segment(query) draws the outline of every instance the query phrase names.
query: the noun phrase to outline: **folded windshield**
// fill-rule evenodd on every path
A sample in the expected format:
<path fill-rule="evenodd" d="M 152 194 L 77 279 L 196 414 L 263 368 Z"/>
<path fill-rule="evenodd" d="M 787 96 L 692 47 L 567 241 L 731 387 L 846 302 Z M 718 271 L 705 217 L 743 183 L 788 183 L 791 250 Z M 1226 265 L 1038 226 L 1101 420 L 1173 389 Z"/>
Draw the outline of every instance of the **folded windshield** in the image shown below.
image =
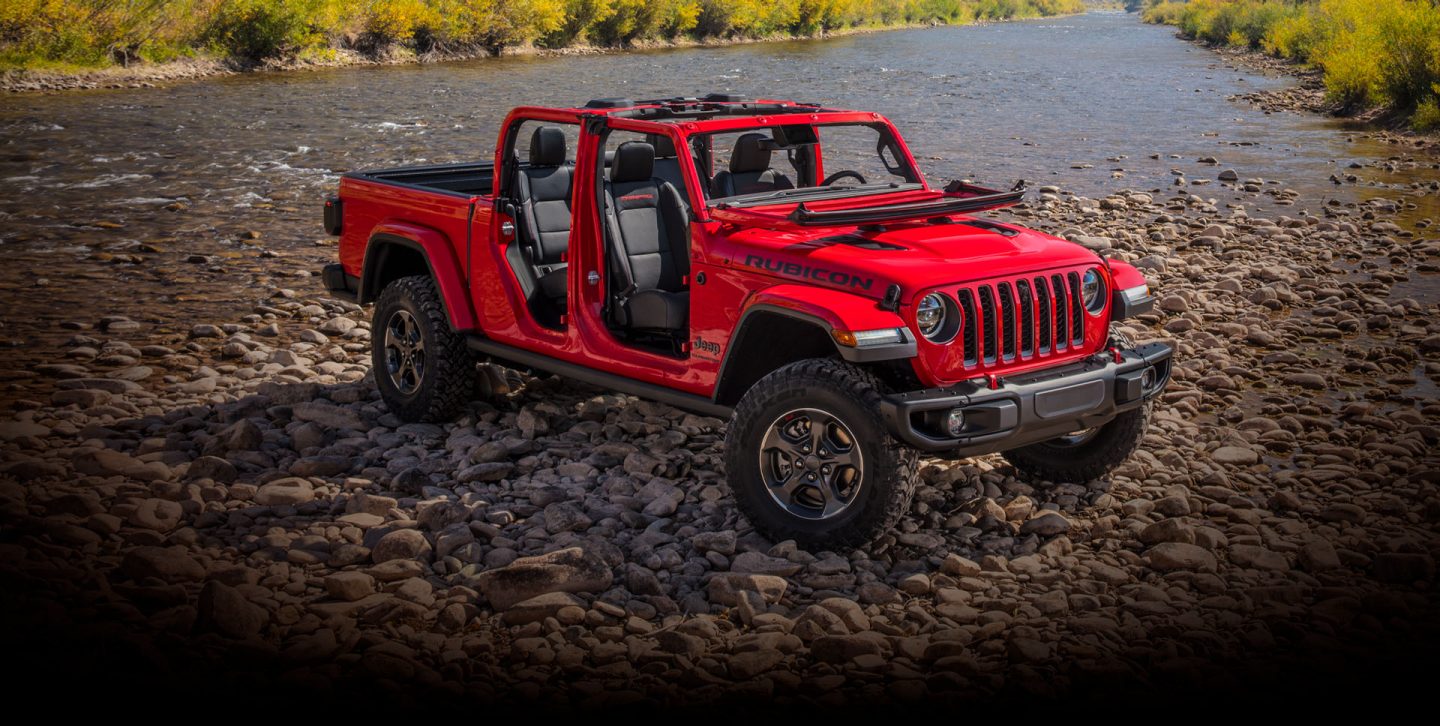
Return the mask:
<path fill-rule="evenodd" d="M 776 200 L 833 198 L 916 187 L 922 180 L 887 125 L 851 123 L 847 124 L 791 124 L 691 136 L 691 149 L 701 184 L 710 203 L 723 202 L 728 206 L 746 206 Z"/>

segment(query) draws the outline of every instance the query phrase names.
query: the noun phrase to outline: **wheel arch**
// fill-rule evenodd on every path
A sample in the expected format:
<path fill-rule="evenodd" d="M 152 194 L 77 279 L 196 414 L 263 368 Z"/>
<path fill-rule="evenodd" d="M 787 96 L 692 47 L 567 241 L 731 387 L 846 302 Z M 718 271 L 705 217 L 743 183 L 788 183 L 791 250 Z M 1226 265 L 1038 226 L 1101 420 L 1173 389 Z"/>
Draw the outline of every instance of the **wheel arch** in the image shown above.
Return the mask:
<path fill-rule="evenodd" d="M 851 362 L 865 364 L 906 359 L 915 356 L 915 344 L 901 318 L 893 312 L 878 309 L 874 300 L 842 292 L 795 285 L 780 285 L 755 294 L 744 309 L 722 360 L 714 398 L 717 404 L 733 406 L 757 380 L 784 365 L 807 358 L 839 357 Z M 841 345 L 835 338 L 835 332 L 878 329 L 887 327 L 906 329 L 906 342 L 863 349 Z"/>
<path fill-rule="evenodd" d="M 470 302 L 463 271 L 452 247 L 440 232 L 412 224 L 381 224 L 372 234 L 367 243 L 361 274 L 357 302 L 365 304 L 374 302 L 386 286 L 398 278 L 424 274 L 434 280 L 453 330 L 459 331 L 472 330 L 478 328 L 478 319 Z"/>

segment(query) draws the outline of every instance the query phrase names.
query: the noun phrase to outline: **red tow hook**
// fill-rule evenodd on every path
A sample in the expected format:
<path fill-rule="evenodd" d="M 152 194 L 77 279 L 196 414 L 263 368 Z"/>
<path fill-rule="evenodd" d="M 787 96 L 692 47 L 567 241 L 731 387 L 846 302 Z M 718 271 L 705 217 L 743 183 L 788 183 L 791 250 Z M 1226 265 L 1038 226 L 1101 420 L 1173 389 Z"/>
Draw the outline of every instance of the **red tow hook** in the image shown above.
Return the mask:
<path fill-rule="evenodd" d="M 1113 355 L 1115 364 L 1119 365 L 1123 363 L 1124 359 L 1122 351 L 1120 348 L 1112 346 L 1108 349 Z"/>
<path fill-rule="evenodd" d="M 990 390 L 998 390 L 1001 385 L 1001 381 L 998 375 L 994 374 L 988 374 L 986 377 L 987 385 Z"/>

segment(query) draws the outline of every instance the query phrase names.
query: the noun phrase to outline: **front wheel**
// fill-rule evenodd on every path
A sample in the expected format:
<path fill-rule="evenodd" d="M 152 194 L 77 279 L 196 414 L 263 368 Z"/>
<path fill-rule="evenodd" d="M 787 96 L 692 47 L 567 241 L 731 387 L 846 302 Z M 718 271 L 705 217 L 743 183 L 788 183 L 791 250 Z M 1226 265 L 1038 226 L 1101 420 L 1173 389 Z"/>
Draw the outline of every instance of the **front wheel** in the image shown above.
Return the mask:
<path fill-rule="evenodd" d="M 1129 458 L 1139 446 L 1147 429 L 1150 404 L 1148 403 L 1120 414 L 1106 424 L 1001 453 L 1005 458 L 1019 470 L 1030 478 L 1059 482 L 1083 483 L 1097 479 L 1107 474 Z"/>
<path fill-rule="evenodd" d="M 473 396 L 476 377 L 476 362 L 466 346 L 464 337 L 451 330 L 445 308 L 433 280 L 425 276 L 411 276 L 395 280 L 385 287 L 375 304 L 371 327 L 372 365 L 378 389 L 388 408 L 406 422 L 443 422 L 454 418 Z"/>
<path fill-rule="evenodd" d="M 726 438 L 726 472 L 740 511 L 761 532 L 774 541 L 792 539 L 812 549 L 830 549 L 861 545 L 890 530 L 908 510 L 915 487 L 916 452 L 891 438 L 879 416 L 879 384 L 868 372 L 834 359 L 810 359 L 786 365 L 759 380 L 738 404 Z"/>
<path fill-rule="evenodd" d="M 1147 401 L 1138 407 L 1122 413 L 1108 423 L 1002 453 L 1003 457 L 1029 478 L 1059 482 L 1087 482 L 1103 477 L 1129 458 L 1139 447 L 1146 432 L 1153 401 Z M 1134 340 L 1120 331 L 1112 331 L 1110 343 L 1126 348 L 1134 347 Z"/>

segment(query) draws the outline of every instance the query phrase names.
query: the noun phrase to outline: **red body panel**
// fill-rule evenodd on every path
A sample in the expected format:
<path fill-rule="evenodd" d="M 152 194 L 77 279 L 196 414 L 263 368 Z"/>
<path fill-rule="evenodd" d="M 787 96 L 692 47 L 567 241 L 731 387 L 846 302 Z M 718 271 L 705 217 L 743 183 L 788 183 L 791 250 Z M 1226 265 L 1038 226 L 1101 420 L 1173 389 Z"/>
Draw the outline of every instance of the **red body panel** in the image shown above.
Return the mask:
<path fill-rule="evenodd" d="M 1113 289 L 1121 290 L 1148 285 L 1143 274 L 1129 263 L 1117 260 L 1109 260 L 1109 267 L 1113 280 Z"/>
<path fill-rule="evenodd" d="M 472 197 L 352 177 L 341 181 L 345 220 L 339 255 L 348 275 L 360 276 L 368 244 L 379 233 L 411 239 L 425 251 L 456 329 L 565 361 L 702 396 L 712 395 L 723 359 L 745 311 L 759 305 L 778 307 L 824 321 L 831 329 L 855 331 L 908 326 L 919 345 L 912 363 L 918 379 L 933 387 L 980 376 L 1052 366 L 1092 353 L 1105 344 L 1109 307 L 1086 315 L 1083 341 L 1040 355 L 1036 330 L 1030 353 L 988 362 L 967 362 L 961 345 L 935 345 L 917 333 L 913 307 L 926 293 L 958 289 L 1097 267 L 1108 285 L 1124 288 L 1144 283 L 1137 270 L 1123 263 L 1103 261 L 1092 252 L 1063 240 L 1019 227 L 968 226 L 969 217 L 888 223 L 880 230 L 847 225 L 815 227 L 787 221 L 796 204 L 711 209 L 701 202 L 691 211 L 690 348 L 684 357 L 662 355 L 624 344 L 609 331 L 602 316 L 607 265 L 603 264 L 601 215 L 594 191 L 600 136 L 582 129 L 576 160 L 568 272 L 569 308 L 562 330 L 544 327 L 531 317 L 505 253 L 517 241 L 501 232 L 509 218 L 496 207 L 501 174 L 494 193 Z M 883 117 L 873 113 L 825 111 L 661 123 L 616 117 L 605 119 L 610 128 L 669 135 L 682 150 L 690 135 L 780 124 L 857 122 L 890 125 Z M 495 151 L 496 170 L 506 158 L 507 138 L 523 119 L 574 123 L 607 112 L 590 109 L 517 108 L 507 118 Z M 807 204 L 808 209 L 820 211 L 881 204 L 933 201 L 948 195 L 928 188 Z M 692 165 L 683 164 L 689 198 L 702 201 L 701 184 Z M 893 284 L 901 287 L 898 311 L 883 310 L 877 304 Z M 918 168 L 899 134 L 890 126 L 910 166 Z M 587 282 L 592 272 L 602 277 L 601 285 Z"/>
<path fill-rule="evenodd" d="M 476 330 L 479 326 L 465 280 L 466 231 L 472 203 L 479 207 L 484 197 L 468 198 L 344 177 L 341 182 L 341 198 L 345 200 L 345 228 L 340 241 L 340 260 L 347 273 L 357 277 L 361 275 L 370 240 L 381 234 L 391 235 L 417 243 L 424 251 L 450 314 L 452 326 L 457 330 Z"/>

